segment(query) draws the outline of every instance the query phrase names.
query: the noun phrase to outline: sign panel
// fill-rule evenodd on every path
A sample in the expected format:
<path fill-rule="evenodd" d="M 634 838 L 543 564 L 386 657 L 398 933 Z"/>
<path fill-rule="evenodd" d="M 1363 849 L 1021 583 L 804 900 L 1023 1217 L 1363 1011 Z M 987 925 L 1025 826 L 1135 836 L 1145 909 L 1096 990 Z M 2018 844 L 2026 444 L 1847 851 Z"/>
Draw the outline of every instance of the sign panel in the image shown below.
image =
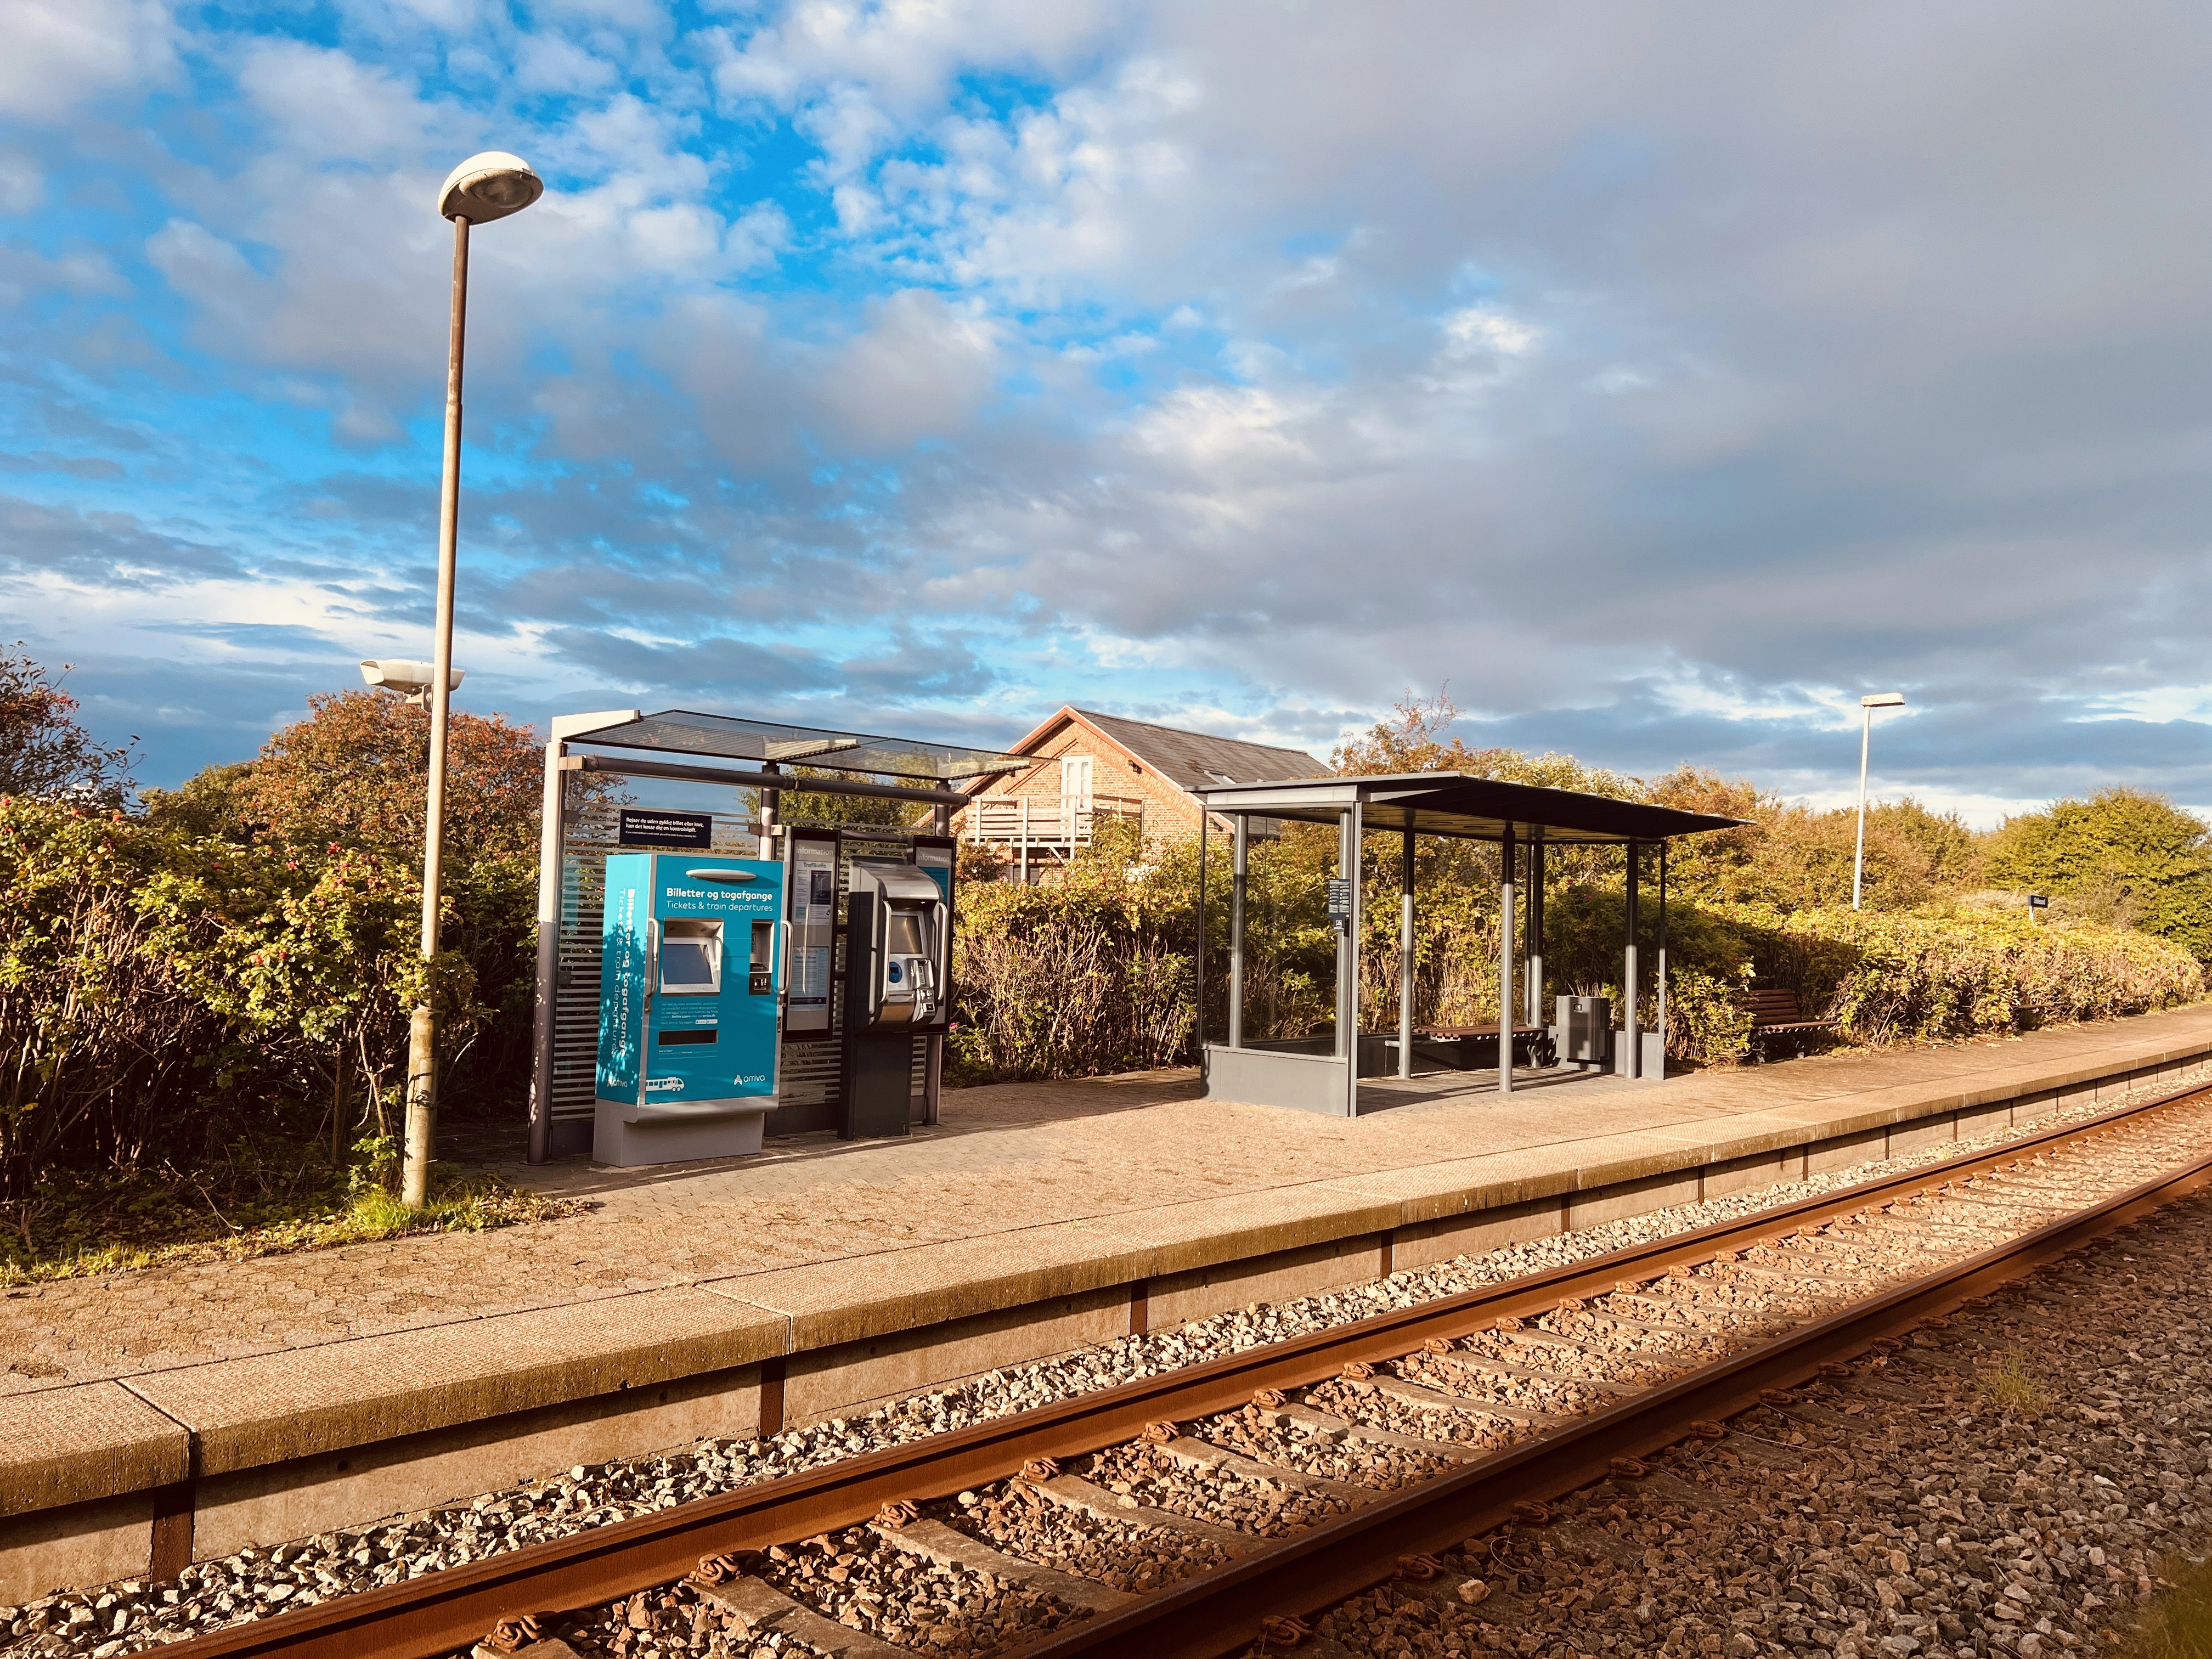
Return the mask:
<path fill-rule="evenodd" d="M 712 848 L 713 816 L 708 812 L 623 808 L 619 812 L 617 843 L 624 847 L 650 847 L 708 850 Z"/>
<path fill-rule="evenodd" d="M 2033 894 L 2028 896 L 2027 902 L 2031 908 L 2039 909 L 2047 908 L 2050 902 L 2046 895 Z"/>
<path fill-rule="evenodd" d="M 786 1030 L 827 1032 L 830 1025 L 832 951 L 836 923 L 838 843 L 834 836 L 813 836 L 794 830 L 789 840 L 789 906 L 792 939 L 785 1021 Z"/>
<path fill-rule="evenodd" d="M 1328 912 L 1332 921 L 1349 921 L 1352 912 L 1352 884 L 1349 878 L 1331 878 L 1327 882 Z"/>

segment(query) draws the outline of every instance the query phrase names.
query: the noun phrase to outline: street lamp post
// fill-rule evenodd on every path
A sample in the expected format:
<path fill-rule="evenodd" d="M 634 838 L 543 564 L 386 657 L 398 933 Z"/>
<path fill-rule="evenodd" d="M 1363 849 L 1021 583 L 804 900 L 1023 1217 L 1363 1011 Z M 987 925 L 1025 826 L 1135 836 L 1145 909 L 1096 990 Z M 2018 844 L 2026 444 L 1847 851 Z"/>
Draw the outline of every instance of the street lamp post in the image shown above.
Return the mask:
<path fill-rule="evenodd" d="M 1860 699 L 1863 711 L 1862 764 L 1859 785 L 1852 908 L 1856 911 L 1861 908 L 1863 879 L 1867 786 L 1872 710 L 1877 708 L 1903 707 L 1906 701 L 1900 692 L 1866 695 Z"/>
<path fill-rule="evenodd" d="M 439 193 L 438 211 L 453 222 L 454 234 L 434 660 L 428 690 L 431 725 L 424 847 L 421 950 L 425 975 L 422 991 L 410 1018 L 402 1198 L 410 1207 L 426 1203 L 435 1133 L 435 1000 L 429 978 L 439 945 L 445 779 L 452 655 L 462 412 L 461 402 L 469 238 L 471 224 L 489 222 L 526 209 L 542 194 L 542 180 L 520 158 L 504 152 L 486 152 L 470 158 L 449 173 Z"/>

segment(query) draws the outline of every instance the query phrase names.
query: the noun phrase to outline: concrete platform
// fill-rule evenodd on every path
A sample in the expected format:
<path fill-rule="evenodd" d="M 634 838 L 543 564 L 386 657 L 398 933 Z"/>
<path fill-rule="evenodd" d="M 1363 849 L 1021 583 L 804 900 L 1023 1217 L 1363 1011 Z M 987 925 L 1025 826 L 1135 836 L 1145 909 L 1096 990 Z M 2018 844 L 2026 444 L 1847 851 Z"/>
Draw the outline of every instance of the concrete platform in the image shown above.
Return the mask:
<path fill-rule="evenodd" d="M 941 1124 L 897 1143 L 799 1137 L 751 1159 L 638 1171 L 571 1164 L 509 1171 L 519 1182 L 591 1200 L 592 1212 L 553 1223 L 21 1287 L 0 1296 L 0 1603 L 206 1558 L 459 1498 L 563 1467 L 818 1419 L 962 1376 L 1262 1300 L 1280 1300 L 1510 1243 L 1940 1143 L 2140 1086 L 2212 1075 L 2212 1005 L 1987 1043 L 1816 1058 L 1654 1084 L 1530 1073 L 1504 1099 L 1477 1073 L 1367 1083 L 1351 1121 L 1198 1098 L 1193 1072 L 947 1092 Z"/>

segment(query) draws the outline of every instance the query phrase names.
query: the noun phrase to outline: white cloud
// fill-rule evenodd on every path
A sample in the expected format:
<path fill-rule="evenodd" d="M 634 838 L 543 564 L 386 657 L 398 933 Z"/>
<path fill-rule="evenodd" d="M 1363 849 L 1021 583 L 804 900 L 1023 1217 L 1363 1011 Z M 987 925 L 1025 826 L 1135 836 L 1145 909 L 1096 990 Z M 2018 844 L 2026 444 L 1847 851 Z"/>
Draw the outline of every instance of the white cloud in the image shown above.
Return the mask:
<path fill-rule="evenodd" d="M 515 82 L 525 90 L 558 93 L 589 93 L 612 84 L 619 75 L 616 66 L 562 36 L 536 32 L 526 34 L 515 50 Z"/>
<path fill-rule="evenodd" d="M 22 247 L 0 245 L 0 298 L 18 304 L 29 294 L 44 289 L 57 290 L 75 296 L 103 295 L 123 296 L 131 293 L 131 284 L 106 254 L 81 248 L 49 258 Z"/>
<path fill-rule="evenodd" d="M 1198 387 L 1179 390 L 1161 399 L 1132 424 L 1129 439 L 1134 447 L 1158 459 L 1219 479 L 1230 472 L 1274 472 L 1309 458 L 1310 451 L 1290 429 L 1297 416 L 1312 413 L 1311 410 L 1294 410 L 1274 393 L 1256 388 Z"/>
<path fill-rule="evenodd" d="M 0 213 L 26 214 L 40 204 L 45 195 L 45 182 L 41 170 L 32 156 L 18 152 L 0 150 Z"/>
<path fill-rule="evenodd" d="M 823 366 L 817 396 L 848 430 L 869 445 L 901 446 L 927 435 L 945 435 L 963 430 L 993 386 L 1000 354 L 996 325 L 977 316 L 953 310 L 934 294 L 911 290 L 892 295 L 880 306 L 870 326 Z"/>
<path fill-rule="evenodd" d="M 809 100 L 817 88 L 866 86 L 899 112 L 912 114 L 936 101 L 956 73 L 975 67 L 1059 69 L 1112 21 L 1114 11 L 1101 0 L 1065 0 L 1051 5 L 1008 0 L 797 0 L 740 39 L 730 27 L 712 29 L 704 39 L 717 60 L 713 80 L 720 95 L 732 101 L 761 100 L 787 109 Z"/>
<path fill-rule="evenodd" d="M 239 88 L 269 124 L 274 137 L 300 158 L 315 161 L 336 158 L 361 162 L 380 161 L 418 148 L 425 137 L 426 110 L 412 88 L 388 71 L 362 64 L 347 52 L 289 40 L 264 40 L 250 46 L 239 70 Z"/>
<path fill-rule="evenodd" d="M 26 121 L 46 121 L 65 115 L 82 102 L 106 93 L 165 82 L 176 70 L 177 30 L 168 6 L 161 0 L 0 0 L 0 112 Z"/>
<path fill-rule="evenodd" d="M 1446 316 L 1441 324 L 1448 353 L 1457 357 L 1483 353 L 1509 359 L 1524 357 L 1534 351 L 1540 337 L 1537 329 L 1492 307 L 1463 307 Z"/>

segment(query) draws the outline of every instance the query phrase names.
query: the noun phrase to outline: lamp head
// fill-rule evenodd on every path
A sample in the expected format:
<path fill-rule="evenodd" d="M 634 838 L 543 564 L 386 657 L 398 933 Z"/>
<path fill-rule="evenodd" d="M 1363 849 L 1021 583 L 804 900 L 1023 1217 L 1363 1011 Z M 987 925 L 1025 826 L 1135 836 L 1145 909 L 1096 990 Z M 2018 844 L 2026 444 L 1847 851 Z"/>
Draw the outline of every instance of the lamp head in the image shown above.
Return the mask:
<path fill-rule="evenodd" d="M 1862 707 L 1867 708 L 1904 707 L 1906 700 L 1902 693 L 1895 692 L 1865 695 L 1861 699 Z"/>
<path fill-rule="evenodd" d="M 398 694 L 405 702 L 418 706 L 427 706 L 429 692 L 435 684 L 435 671 L 434 663 L 408 659 L 369 659 L 360 662 L 363 680 L 369 687 Z M 449 672 L 447 690 L 458 689 L 466 671 L 454 668 Z"/>
<path fill-rule="evenodd" d="M 528 164 L 512 154 L 495 151 L 474 155 L 453 169 L 440 189 L 437 210 L 447 219 L 466 217 L 473 226 L 515 214 L 533 203 L 544 191 L 543 182 Z"/>

